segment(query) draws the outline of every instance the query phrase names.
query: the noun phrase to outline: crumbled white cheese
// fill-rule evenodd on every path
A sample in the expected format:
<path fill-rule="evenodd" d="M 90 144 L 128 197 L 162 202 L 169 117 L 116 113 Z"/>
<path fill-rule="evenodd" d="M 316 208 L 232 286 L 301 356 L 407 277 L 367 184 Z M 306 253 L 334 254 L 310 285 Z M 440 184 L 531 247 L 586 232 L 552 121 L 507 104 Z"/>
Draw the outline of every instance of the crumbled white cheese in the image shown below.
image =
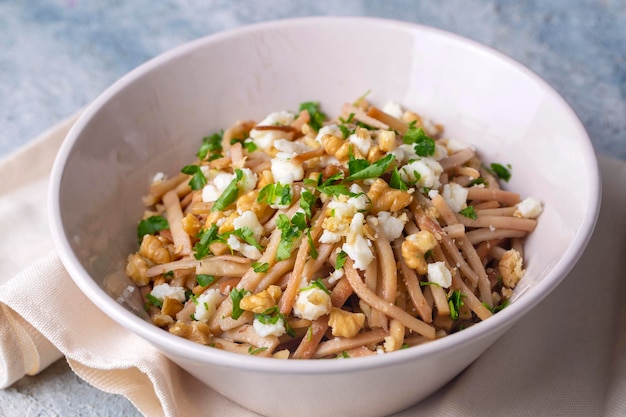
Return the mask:
<path fill-rule="evenodd" d="M 330 124 L 324 126 L 320 128 L 316 137 L 316 141 L 320 143 L 321 143 L 321 139 L 324 135 L 329 134 L 341 138 L 343 138 L 343 134 L 340 128 L 335 124 Z"/>
<path fill-rule="evenodd" d="M 259 259 L 262 255 L 260 251 L 254 246 L 241 242 L 235 235 L 230 235 L 227 240 L 227 245 L 234 251 L 238 251 L 244 256 L 250 259 L 255 260 Z"/>
<path fill-rule="evenodd" d="M 204 186 L 202 192 L 202 202 L 213 202 L 217 200 L 221 195 L 226 188 L 234 178 L 236 178 L 234 174 L 227 173 L 223 172 L 218 172 L 211 181 L 213 182 Z"/>
<path fill-rule="evenodd" d="M 368 131 L 366 130 L 362 130 L 359 132 L 351 134 L 348 139 L 363 156 L 367 156 L 368 152 L 372 145 L 372 141 Z"/>
<path fill-rule="evenodd" d="M 182 303 L 185 302 L 185 291 L 183 287 L 171 287 L 168 283 L 165 283 L 154 286 L 150 294 L 156 298 L 162 301 L 167 297 L 172 299 L 176 299 Z"/>
<path fill-rule="evenodd" d="M 244 193 L 248 193 L 256 188 L 257 180 L 257 175 L 253 171 L 248 168 L 241 168 L 242 173 L 242 177 L 239 182 L 239 189 Z"/>
<path fill-rule="evenodd" d="M 167 179 L 167 175 L 162 172 L 157 172 L 154 176 L 152 180 L 152 183 L 155 183 L 164 181 Z"/>
<path fill-rule="evenodd" d="M 234 229 L 241 229 L 247 227 L 252 231 L 255 240 L 260 240 L 264 232 L 264 227 L 260 223 L 254 211 L 249 210 L 244 212 L 238 217 L 234 219 L 233 223 Z"/>
<path fill-rule="evenodd" d="M 311 150 L 312 149 L 302 142 L 295 142 L 290 140 L 284 139 L 278 139 L 274 141 L 274 147 L 279 151 L 287 153 L 296 154 L 303 153 Z"/>
<path fill-rule="evenodd" d="M 196 298 L 196 306 L 194 314 L 194 318 L 199 321 L 203 321 L 205 322 L 215 313 L 218 304 L 222 301 L 223 298 L 218 289 L 209 289 Z"/>
<path fill-rule="evenodd" d="M 374 258 L 371 248 L 371 242 L 360 234 L 356 234 L 351 242 L 346 242 L 342 245 L 342 249 L 354 262 L 355 269 L 365 270 Z"/>
<path fill-rule="evenodd" d="M 283 318 L 278 318 L 275 324 L 267 323 L 263 323 L 256 317 L 253 322 L 253 327 L 258 335 L 261 337 L 274 336 L 279 337 L 286 333 L 284 322 Z"/>
<path fill-rule="evenodd" d="M 300 290 L 293 308 L 294 315 L 302 319 L 315 320 L 321 316 L 330 312 L 331 306 L 331 300 L 329 295 L 320 288 L 313 286 L 312 288 Z"/>
<path fill-rule="evenodd" d="M 401 236 L 404 228 L 405 224 L 408 220 L 406 213 L 403 213 L 400 217 L 396 217 L 392 216 L 390 212 L 384 211 L 380 211 L 377 215 L 378 223 L 381 229 L 387 240 L 392 241 L 396 239 Z"/>
<path fill-rule="evenodd" d="M 433 156 L 434 159 L 438 161 L 449 156 L 446 148 L 440 144 L 436 143 L 435 146 L 435 152 Z"/>
<path fill-rule="evenodd" d="M 415 183 L 418 187 L 437 188 L 441 186 L 439 179 L 440 175 L 443 173 L 443 169 L 439 163 L 433 159 L 425 157 L 413 161 L 404 166 L 400 170 L 400 175 L 404 181 L 411 184 Z M 419 179 L 417 179 L 415 173 L 419 174 Z"/>
<path fill-rule="evenodd" d="M 382 110 L 386 113 L 398 119 L 402 119 L 402 117 L 404 113 L 404 111 L 402 107 L 398 102 L 392 101 L 388 101 L 384 106 Z"/>
<path fill-rule="evenodd" d="M 467 199 L 468 194 L 468 190 L 462 186 L 456 183 L 450 183 L 443 186 L 442 195 L 443 198 L 454 212 L 459 212 L 465 207 Z"/>
<path fill-rule="evenodd" d="M 268 150 L 272 148 L 276 139 L 284 138 L 287 133 L 277 130 L 260 130 L 252 129 L 250 132 L 250 138 L 254 140 L 255 144 L 260 148 L 264 150 Z M 260 122 L 259 121 L 258 126 L 272 126 L 279 125 L 286 126 L 291 124 L 294 120 L 295 116 L 292 112 L 286 111 L 273 112 Z"/>
<path fill-rule="evenodd" d="M 324 229 L 319 239 L 320 244 L 321 243 L 335 243 L 340 241 L 342 236 L 338 233 L 328 230 Z"/>
<path fill-rule="evenodd" d="M 303 180 L 304 172 L 303 166 L 292 161 L 293 154 L 279 152 L 271 161 L 271 170 L 274 180 L 283 184 L 291 184 L 295 181 Z"/>
<path fill-rule="evenodd" d="M 448 288 L 452 283 L 452 278 L 451 273 L 446 266 L 444 262 L 437 262 L 433 263 L 428 263 L 428 270 L 427 274 L 429 282 L 437 284 L 444 288 Z"/>
<path fill-rule="evenodd" d="M 516 209 L 514 215 L 517 217 L 527 218 L 532 219 L 538 217 L 541 213 L 543 209 L 540 201 L 532 197 L 527 197 L 516 205 Z"/>
<path fill-rule="evenodd" d="M 340 268 L 340 269 L 333 271 L 328 278 L 328 283 L 331 285 L 335 284 L 336 282 L 344 276 L 344 272 L 343 268 Z"/>
<path fill-rule="evenodd" d="M 352 217 L 356 211 L 354 205 L 348 204 L 347 202 L 343 202 L 333 199 L 328 204 L 328 209 L 333 213 L 333 217 Z"/>
<path fill-rule="evenodd" d="M 388 152 L 394 155 L 399 164 L 403 164 L 407 162 L 413 160 L 421 158 L 415 151 L 413 145 L 407 144 L 403 144 Z"/>
<path fill-rule="evenodd" d="M 469 148 L 470 148 L 470 146 L 462 142 L 455 139 L 447 139 L 445 142 L 446 147 L 449 153 L 455 153 L 464 149 Z"/>

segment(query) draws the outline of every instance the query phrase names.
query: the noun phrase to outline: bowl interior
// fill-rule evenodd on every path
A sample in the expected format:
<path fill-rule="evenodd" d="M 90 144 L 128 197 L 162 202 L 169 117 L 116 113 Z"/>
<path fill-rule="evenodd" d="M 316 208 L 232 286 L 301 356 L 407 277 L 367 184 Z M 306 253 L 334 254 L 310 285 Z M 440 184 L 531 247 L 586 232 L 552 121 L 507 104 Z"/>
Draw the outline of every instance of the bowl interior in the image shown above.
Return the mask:
<path fill-rule="evenodd" d="M 224 128 L 239 119 L 259 119 L 276 110 L 296 110 L 299 102 L 317 100 L 328 115 L 337 115 L 342 104 L 370 91 L 369 100 L 380 106 L 391 99 L 445 126 L 446 136 L 473 144 L 486 161 L 512 165 L 512 178 L 505 188 L 540 199 L 545 205 L 539 224 L 525 246 L 527 272 L 516 292 L 523 295 L 510 307 L 484 323 L 511 320 L 551 291 L 575 263 L 591 233 L 598 208 L 598 175 L 594 154 L 583 127 L 566 103 L 547 85 L 527 69 L 485 47 L 438 30 L 385 20 L 326 18 L 276 22 L 254 26 L 198 40 L 148 62 L 119 81 L 94 102 L 71 131 L 58 156 L 51 182 L 51 220 L 55 241 L 65 265 L 83 291 L 113 317 L 148 337 L 170 337 L 132 314 L 115 301 L 127 286 L 123 273 L 126 256 L 136 248 L 136 224 L 143 211 L 141 199 L 156 171 L 174 174 L 192 159 L 203 137 Z"/>

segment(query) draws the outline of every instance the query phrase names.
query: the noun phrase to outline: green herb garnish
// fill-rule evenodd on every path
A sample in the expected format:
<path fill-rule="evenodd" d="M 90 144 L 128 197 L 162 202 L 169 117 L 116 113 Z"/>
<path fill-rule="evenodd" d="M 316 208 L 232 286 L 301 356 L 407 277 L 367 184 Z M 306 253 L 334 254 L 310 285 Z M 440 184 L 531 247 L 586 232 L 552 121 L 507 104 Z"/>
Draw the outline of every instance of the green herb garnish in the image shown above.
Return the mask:
<path fill-rule="evenodd" d="M 198 240 L 194 246 L 194 257 L 199 260 L 207 256 L 210 252 L 210 245 L 215 242 L 223 242 L 223 239 L 219 236 L 218 231 L 218 226 L 214 224 L 208 229 L 204 229 L 199 232 L 197 236 L 199 240 Z"/>
<path fill-rule="evenodd" d="M 288 206 L 291 204 L 292 200 L 291 186 L 289 184 L 283 185 L 279 182 L 280 183 L 272 183 L 268 184 L 261 189 L 257 198 L 257 202 L 263 202 L 270 205 Z"/>
<path fill-rule="evenodd" d="M 357 172 L 353 173 L 351 171 L 351 175 L 346 178 L 346 182 L 347 181 L 361 180 L 371 178 L 377 178 L 381 176 L 395 159 L 395 157 L 393 154 L 389 154 L 365 168 L 362 169 Z"/>
<path fill-rule="evenodd" d="M 181 172 L 188 175 L 191 175 L 191 178 L 188 183 L 192 190 L 200 190 L 207 184 L 207 180 L 199 165 L 187 165 L 181 169 Z"/>
<path fill-rule="evenodd" d="M 243 171 L 239 169 L 235 169 L 235 177 L 224 190 L 222 194 L 218 198 L 215 202 L 211 209 L 212 212 L 215 211 L 223 210 L 231 204 L 237 199 L 239 193 L 238 182 L 242 179 L 243 175 Z"/>
<path fill-rule="evenodd" d="M 145 296 L 149 303 L 153 306 L 160 308 L 163 306 L 163 302 L 161 300 L 149 293 Z"/>
<path fill-rule="evenodd" d="M 347 253 L 343 251 L 340 251 L 337 255 L 335 263 L 335 269 L 337 270 L 342 269 L 346 261 L 347 255 Z"/>
<path fill-rule="evenodd" d="M 320 278 L 319 278 L 314 281 L 311 282 L 309 286 L 302 288 L 299 290 L 300 292 L 305 291 L 316 288 L 318 288 L 325 292 L 326 294 L 330 294 L 330 292 L 326 287 Z"/>
<path fill-rule="evenodd" d="M 391 177 L 389 183 L 389 187 L 403 191 L 407 191 L 408 190 L 408 186 L 407 185 L 401 177 L 396 167 L 392 170 Z"/>
<path fill-rule="evenodd" d="M 140 221 L 138 225 L 137 232 L 138 239 L 141 240 L 143 236 L 147 234 L 152 235 L 161 230 L 169 229 L 169 224 L 167 220 L 163 216 L 159 215 L 154 215 Z"/>
<path fill-rule="evenodd" d="M 268 263 L 253 262 L 251 265 L 252 269 L 253 267 L 254 272 L 260 273 L 264 273 L 268 271 L 270 266 Z"/>
<path fill-rule="evenodd" d="M 204 274 L 197 274 L 196 277 L 197 284 L 203 287 L 207 287 L 211 285 L 216 279 L 216 277 L 212 275 Z"/>
<path fill-rule="evenodd" d="M 508 182 L 510 180 L 511 176 L 511 171 L 510 173 L 511 165 L 507 164 L 506 168 L 504 165 L 497 163 L 491 163 L 490 166 L 490 171 L 496 176 L 500 179 L 505 180 L 503 181 Z"/>
<path fill-rule="evenodd" d="M 464 216 L 473 220 L 476 220 L 477 218 L 477 214 L 474 207 L 470 205 L 463 209 L 459 211 L 460 214 Z"/>
<path fill-rule="evenodd" d="M 254 349 L 253 346 L 250 346 L 248 350 L 248 353 L 251 355 L 255 355 L 268 349 L 267 347 L 262 347 Z"/>
<path fill-rule="evenodd" d="M 423 129 L 421 128 L 410 127 L 404 135 L 403 138 L 403 142 L 406 144 L 412 144 L 414 148 L 417 155 L 424 157 L 430 156 L 434 155 L 435 151 L 435 141 L 425 133 Z"/>
<path fill-rule="evenodd" d="M 200 160 L 206 160 L 208 155 L 208 160 L 212 160 L 217 159 L 223 157 L 221 153 L 223 149 L 222 146 L 223 130 L 218 133 L 214 133 L 214 134 L 203 138 L 202 144 L 199 150 L 196 155 Z"/>
<path fill-rule="evenodd" d="M 319 131 L 327 117 L 324 113 L 320 111 L 319 106 L 319 102 L 302 102 L 299 107 L 299 111 L 305 110 L 309 113 L 310 119 L 308 123 L 314 130 Z"/>
<path fill-rule="evenodd" d="M 464 296 L 460 290 L 454 290 L 448 298 L 448 302 L 450 310 L 450 316 L 452 320 L 458 320 L 459 316 L 460 307 L 464 305 L 462 299 Z"/>
<path fill-rule="evenodd" d="M 234 288 L 230 291 L 229 296 L 233 305 L 231 317 L 236 320 L 243 314 L 244 310 L 240 308 L 240 303 L 244 296 L 248 295 L 248 291 L 243 288 L 240 289 Z"/>

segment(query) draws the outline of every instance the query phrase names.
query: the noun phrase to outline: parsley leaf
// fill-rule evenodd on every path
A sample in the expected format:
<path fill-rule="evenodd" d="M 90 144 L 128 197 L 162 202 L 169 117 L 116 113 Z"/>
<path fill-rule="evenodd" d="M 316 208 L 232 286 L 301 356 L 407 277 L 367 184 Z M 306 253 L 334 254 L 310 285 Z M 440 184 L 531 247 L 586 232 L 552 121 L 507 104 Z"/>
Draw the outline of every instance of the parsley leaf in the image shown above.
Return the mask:
<path fill-rule="evenodd" d="M 144 235 L 148 234 L 152 235 L 161 230 L 169 229 L 169 225 L 168 221 L 164 217 L 160 215 L 152 216 L 147 218 L 140 221 L 138 225 L 137 231 L 137 235 L 140 240 L 142 239 Z"/>
<path fill-rule="evenodd" d="M 317 199 L 316 195 L 310 191 L 305 189 L 301 192 L 300 201 L 300 206 L 304 211 L 307 218 L 312 219 L 312 210 L 316 203 Z"/>
<path fill-rule="evenodd" d="M 413 144 L 415 151 L 418 155 L 423 157 L 430 156 L 434 155 L 435 151 L 435 141 L 425 133 L 423 129 L 421 128 L 410 127 L 404 135 L 403 138 L 403 142 L 406 144 Z"/>
<path fill-rule="evenodd" d="M 242 287 L 241 289 L 233 288 L 229 294 L 229 296 L 232 301 L 233 307 L 231 317 L 236 320 L 243 314 L 244 310 L 240 308 L 240 303 L 244 296 L 248 294 L 248 291 Z"/>
<path fill-rule="evenodd" d="M 462 299 L 464 296 L 460 290 L 454 290 L 448 299 L 448 302 L 450 310 L 450 316 L 452 320 L 457 320 L 459 317 L 459 313 L 460 307 L 464 305 Z"/>
<path fill-rule="evenodd" d="M 346 261 L 347 255 L 347 253 L 343 251 L 340 251 L 337 255 L 335 263 L 335 269 L 337 270 L 342 269 Z"/>
<path fill-rule="evenodd" d="M 227 239 L 231 235 L 236 236 L 244 242 L 255 247 L 261 252 L 264 248 L 254 239 L 254 233 L 248 226 L 244 226 L 244 227 L 222 234 L 223 239 Z"/>
<path fill-rule="evenodd" d="M 292 200 L 291 187 L 289 184 L 283 185 L 279 182 L 277 183 L 272 183 L 268 184 L 261 189 L 257 198 L 257 202 L 265 203 L 270 205 L 285 206 L 289 206 Z"/>
<path fill-rule="evenodd" d="M 162 301 L 156 297 L 149 293 L 148 292 L 145 297 L 151 305 L 156 307 L 161 308 L 163 305 Z"/>
<path fill-rule="evenodd" d="M 471 206 L 471 205 L 459 211 L 460 214 L 473 220 L 476 220 L 477 218 L 477 214 L 475 211 L 474 206 Z"/>
<path fill-rule="evenodd" d="M 203 287 L 207 287 L 211 285 L 216 279 L 216 277 L 212 275 L 204 274 L 197 274 L 196 277 L 197 284 Z"/>
<path fill-rule="evenodd" d="M 299 290 L 300 292 L 309 290 L 314 288 L 318 288 L 325 292 L 326 294 L 330 294 L 330 292 L 326 287 L 320 278 L 319 278 L 314 281 L 312 281 L 310 285 Z"/>
<path fill-rule="evenodd" d="M 264 273 L 268 271 L 270 266 L 268 263 L 253 262 L 251 265 L 252 269 L 253 267 L 254 272 L 260 273 Z"/>
<path fill-rule="evenodd" d="M 480 177 L 469 182 L 468 187 L 471 187 L 475 185 L 480 185 L 482 184 L 487 185 L 487 183 L 484 178 Z"/>
<path fill-rule="evenodd" d="M 348 181 L 361 180 L 371 178 L 376 178 L 381 176 L 395 159 L 395 156 L 392 154 L 388 154 L 383 158 L 375 162 L 367 167 L 363 168 L 356 172 L 352 173 L 345 179 Z"/>
<path fill-rule="evenodd" d="M 316 189 L 322 193 L 332 196 L 346 195 L 350 197 L 355 197 L 359 195 L 359 194 L 351 192 L 346 186 L 341 184 L 335 185 L 328 185 L 324 186 L 324 185 L 316 187 Z"/>
<path fill-rule="evenodd" d="M 211 212 L 221 210 L 223 210 L 231 204 L 237 199 L 239 192 L 238 183 L 241 179 L 243 175 L 243 171 L 239 169 L 235 169 L 235 177 L 224 190 L 222 194 L 218 198 L 211 209 Z"/>
<path fill-rule="evenodd" d="M 319 102 L 302 102 L 299 107 L 299 111 L 305 110 L 309 113 L 310 119 L 308 124 L 315 130 L 319 131 L 327 117 L 324 113 L 320 111 L 319 106 Z"/>
<path fill-rule="evenodd" d="M 407 185 L 401 177 L 396 167 L 395 166 L 392 172 L 389 184 L 390 187 L 396 189 L 403 191 L 407 191 L 408 190 L 408 186 Z"/>
<path fill-rule="evenodd" d="M 188 165 L 181 169 L 182 173 L 193 176 L 188 183 L 192 190 L 198 190 L 203 188 L 207 183 L 206 178 L 199 165 Z"/>
<path fill-rule="evenodd" d="M 306 219 L 304 213 L 298 211 L 291 220 L 284 214 L 281 213 L 276 220 L 276 226 L 281 232 L 281 240 L 277 249 L 276 260 L 280 261 L 281 260 L 287 259 L 291 256 L 291 252 L 293 248 L 294 241 L 299 238 L 302 232 L 307 226 Z"/>
<path fill-rule="evenodd" d="M 251 355 L 255 355 L 268 349 L 268 347 L 261 347 L 254 349 L 253 346 L 250 346 L 248 350 L 248 353 Z"/>
<path fill-rule="evenodd" d="M 199 260 L 207 256 L 211 252 L 209 247 L 213 242 L 223 241 L 223 239 L 219 236 L 218 231 L 218 226 L 214 224 L 208 229 L 204 229 L 199 232 L 197 236 L 199 239 L 194 246 L 194 257 Z"/>
<path fill-rule="evenodd" d="M 205 160 L 209 155 L 209 160 L 216 159 L 222 157 L 221 153 L 223 149 L 222 147 L 223 129 L 221 131 L 212 135 L 203 138 L 202 144 L 199 150 L 196 155 L 200 160 Z"/>
<path fill-rule="evenodd" d="M 312 259 L 317 259 L 318 255 L 319 255 L 312 238 L 311 233 L 309 228 L 307 231 L 307 239 L 310 249 L 310 255 Z"/>
<path fill-rule="evenodd" d="M 497 163 L 492 163 L 490 164 L 491 172 L 494 174 L 500 179 L 505 180 L 503 181 L 508 182 L 510 180 L 511 176 L 511 171 L 510 173 L 511 165 L 507 164 L 506 168 L 504 165 Z"/>

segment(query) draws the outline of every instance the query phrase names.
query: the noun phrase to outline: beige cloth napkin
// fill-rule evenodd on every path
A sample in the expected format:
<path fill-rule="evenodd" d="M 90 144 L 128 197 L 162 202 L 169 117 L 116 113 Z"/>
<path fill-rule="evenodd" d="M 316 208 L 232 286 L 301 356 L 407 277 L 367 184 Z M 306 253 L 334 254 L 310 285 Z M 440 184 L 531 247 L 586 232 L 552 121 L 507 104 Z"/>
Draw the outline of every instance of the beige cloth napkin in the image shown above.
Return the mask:
<path fill-rule="evenodd" d="M 5 388 L 23 376 L 36 374 L 64 354 L 77 375 L 101 390 L 124 395 L 146 416 L 256 416 L 202 385 L 148 344 L 112 321 L 87 299 L 71 280 L 53 250 L 48 230 L 45 209 L 47 178 L 56 150 L 73 121 L 73 117 L 50 130 L 17 153 L 0 162 L 0 217 L 0 264 L 2 268 L 0 292 L 0 387 Z M 592 241 L 579 263 L 558 289 L 516 325 L 469 368 L 430 398 L 396 416 L 527 416 L 548 415 L 573 416 L 626 416 L 626 303 L 622 302 L 626 284 L 626 188 L 626 163 L 600 156 L 604 185 L 603 208 Z"/>

